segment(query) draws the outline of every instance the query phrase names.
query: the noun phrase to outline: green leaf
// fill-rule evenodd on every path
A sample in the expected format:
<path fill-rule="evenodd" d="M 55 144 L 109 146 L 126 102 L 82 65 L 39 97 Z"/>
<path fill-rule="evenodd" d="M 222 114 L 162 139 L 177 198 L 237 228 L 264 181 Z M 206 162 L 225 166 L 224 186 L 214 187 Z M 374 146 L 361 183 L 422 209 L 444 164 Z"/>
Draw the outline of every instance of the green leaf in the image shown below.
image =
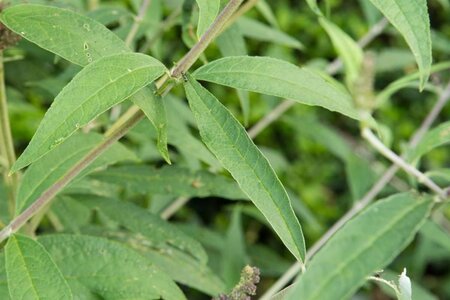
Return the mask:
<path fill-rule="evenodd" d="M 450 252 L 450 236 L 449 232 L 442 228 L 441 226 L 430 220 L 427 220 L 423 225 L 421 229 L 420 230 L 420 234 L 424 235 L 423 236 L 446 249 Z"/>
<path fill-rule="evenodd" d="M 377 95 L 376 100 L 377 106 L 381 106 L 387 101 L 388 101 L 391 96 L 398 91 L 403 88 L 412 86 L 416 87 L 415 83 L 414 81 L 420 78 L 420 72 L 417 72 L 410 74 L 399 79 L 391 83 L 385 88 Z M 438 63 L 431 67 L 431 73 L 439 72 L 441 71 L 450 69 L 450 61 Z"/>
<path fill-rule="evenodd" d="M 30 238 L 19 235 L 12 235 L 9 239 L 5 249 L 6 270 L 9 292 L 12 299 L 73 299 L 73 295 L 69 286 L 55 263 L 51 258 L 43 246 Z"/>
<path fill-rule="evenodd" d="M 196 0 L 197 4 L 199 7 L 199 17 L 197 29 L 197 36 L 200 40 L 201 37 L 206 31 L 214 21 L 217 16 L 219 12 L 220 6 L 220 0 Z"/>
<path fill-rule="evenodd" d="M 332 111 L 336 111 L 355 119 L 359 119 L 359 114 L 353 105 L 352 100 L 349 94 L 337 88 L 315 72 L 304 68 L 300 68 L 287 62 L 273 58 L 267 57 L 257 57 L 241 56 L 239 57 L 228 57 L 216 60 L 200 68 L 194 73 L 194 77 L 198 80 L 203 80 L 228 86 L 294 100 L 300 103 L 308 105 L 320 106 Z"/>
<path fill-rule="evenodd" d="M 363 59 L 363 52 L 361 48 L 350 36 L 337 26 L 331 22 L 326 19 L 321 17 L 319 20 L 320 23 L 325 30 L 329 36 L 337 52 L 342 59 L 345 67 L 346 75 L 346 80 L 347 86 L 351 89 L 355 81 L 359 76 Z"/>
<path fill-rule="evenodd" d="M 24 210 L 32 203 L 47 189 L 63 177 L 71 167 L 83 157 L 96 145 L 103 141 L 103 136 L 93 133 L 88 134 L 77 134 L 68 139 L 59 147 L 55 148 L 49 152 L 27 169 L 22 179 L 17 193 L 16 204 L 16 215 Z M 122 144 L 116 143 L 102 154 L 91 164 L 76 177 L 75 180 L 81 178 L 101 166 L 107 166 L 123 160 L 137 160 L 136 156 Z"/>
<path fill-rule="evenodd" d="M 438 147 L 446 144 L 450 142 L 450 121 L 442 123 L 441 124 L 427 132 L 423 138 L 422 138 L 417 146 L 409 150 L 407 154 L 408 161 L 416 163 L 423 155 Z"/>
<path fill-rule="evenodd" d="M 0 252 L 0 299 L 9 300 L 11 299 L 10 296 L 7 283 L 6 269 L 5 264 L 4 252 Z"/>
<path fill-rule="evenodd" d="M 242 226 L 242 217 L 241 208 L 238 204 L 232 210 L 230 223 L 226 235 L 224 245 L 221 252 L 221 276 L 224 280 L 228 291 L 232 289 L 240 279 L 240 272 L 242 269 L 248 262 L 248 257 L 246 251 L 245 239 Z"/>
<path fill-rule="evenodd" d="M 105 56 L 129 52 L 130 50 L 125 43 L 103 25 L 92 19 L 69 10 L 48 6 L 29 4 L 22 4 L 5 9 L 0 16 L 0 20 L 10 29 L 30 41 L 45 49 L 54 53 L 76 64 L 83 66 Z"/>
<path fill-rule="evenodd" d="M 240 29 L 238 25 L 234 24 L 216 38 L 216 42 L 222 56 L 230 56 L 245 55 L 247 54 L 247 50 L 244 38 Z M 247 125 L 249 120 L 250 110 L 250 102 L 248 92 L 238 89 L 236 91 L 238 95 L 244 120 L 244 124 Z M 262 3 L 260 0 L 258 3 Z"/>
<path fill-rule="evenodd" d="M 158 169 L 152 167 L 135 165 L 136 166 L 122 166 L 113 168 L 93 174 L 94 178 L 104 181 L 125 186 L 131 191 L 143 194 L 149 194 L 172 195 L 178 197 L 207 197 L 214 196 L 229 199 L 245 199 L 247 198 L 234 181 L 221 175 L 217 175 L 204 170 L 194 171 L 185 168 L 174 166 L 168 166 Z"/>
<path fill-rule="evenodd" d="M 148 250 L 142 253 L 147 257 L 156 265 L 161 269 L 166 271 L 171 278 L 184 285 L 194 288 L 211 296 L 215 296 L 226 291 L 224 282 L 206 265 L 199 262 L 183 252 L 176 249 L 172 249 L 169 251 L 161 251 L 149 248 L 146 249 Z"/>
<path fill-rule="evenodd" d="M 47 214 L 47 216 L 52 224 L 56 231 L 60 232 L 62 231 L 66 232 L 81 233 L 83 227 L 88 225 L 90 223 L 92 215 L 92 210 L 87 207 L 74 199 L 70 197 L 66 196 L 57 196 L 56 200 L 52 204 L 50 210 Z"/>
<path fill-rule="evenodd" d="M 243 35 L 249 38 L 261 41 L 269 42 L 280 45 L 290 47 L 296 49 L 304 49 L 304 47 L 300 41 L 282 31 L 275 29 L 264 24 L 251 18 L 242 17 L 237 21 L 237 25 L 238 25 Z"/>
<path fill-rule="evenodd" d="M 305 256 L 305 246 L 301 227 L 292 209 L 289 198 L 283 186 L 266 159 L 248 136 L 244 128 L 220 102 L 189 75 L 185 87 L 186 93 L 190 105 L 198 124 L 202 140 L 234 178 L 242 189 L 265 216 L 286 246 L 298 260 L 302 261 Z"/>
<path fill-rule="evenodd" d="M 30 143 L 14 165 L 11 172 L 20 170 L 38 159 L 69 137 L 78 129 L 82 127 L 113 106 L 121 102 L 162 75 L 166 70 L 164 66 L 154 58 L 141 54 L 131 53 L 111 56 L 100 59 L 92 63 L 79 72 L 67 86 L 57 96 L 49 109 Z"/>
<path fill-rule="evenodd" d="M 430 22 L 427 7 L 427 0 L 417 0 L 413 1 L 407 0 L 370 0 L 385 16 L 390 22 L 401 33 L 415 57 L 420 71 L 420 89 L 422 90 L 428 80 L 430 73 L 430 69 L 432 61 L 432 53 L 430 27 Z"/>
<path fill-rule="evenodd" d="M 104 214 L 121 225 L 134 233 L 138 233 L 145 237 L 157 247 L 164 248 L 170 245 L 188 253 L 204 264 L 207 260 L 207 256 L 204 250 L 198 242 L 185 234 L 169 223 L 163 220 L 159 217 L 131 203 L 99 197 L 88 196 L 82 198 L 82 202 L 88 206 L 97 208 Z"/>
<path fill-rule="evenodd" d="M 312 260 L 304 274 L 299 279 L 286 299 L 300 299 L 304 300 L 317 299 L 325 300 L 332 299 L 347 299 L 365 282 L 367 277 L 386 266 L 406 247 L 427 217 L 432 203 L 430 197 L 424 197 L 411 193 L 395 194 L 372 205 L 362 213 L 349 222 L 331 238 Z"/>
<path fill-rule="evenodd" d="M 164 102 L 160 96 L 156 94 L 156 90 L 148 87 L 142 89 L 132 96 L 131 99 L 144 113 L 153 125 L 157 132 L 157 146 L 158 150 L 167 163 L 171 164 L 168 148 L 167 141 L 167 124 L 166 111 Z"/>
<path fill-rule="evenodd" d="M 87 289 L 92 293 L 103 299 L 119 300 L 124 299 L 157 299 L 180 300 L 185 298 L 180 290 L 167 274 L 158 269 L 149 260 L 125 245 L 102 238 L 79 235 L 67 235 L 60 234 L 43 236 L 39 239 L 61 270 L 64 276 L 72 287 L 72 291 L 75 298 L 79 298 L 81 293 L 85 294 Z M 77 291 L 74 287 L 78 286 Z"/>

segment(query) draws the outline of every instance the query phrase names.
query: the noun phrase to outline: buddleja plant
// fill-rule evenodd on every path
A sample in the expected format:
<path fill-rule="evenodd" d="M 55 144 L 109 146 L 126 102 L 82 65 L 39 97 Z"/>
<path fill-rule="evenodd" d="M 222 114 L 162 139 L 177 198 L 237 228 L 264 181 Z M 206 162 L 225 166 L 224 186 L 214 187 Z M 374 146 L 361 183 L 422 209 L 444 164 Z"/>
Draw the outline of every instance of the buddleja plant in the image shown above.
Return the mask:
<path fill-rule="evenodd" d="M 30 140 L 17 160 L 11 133 L 5 94 L 14 98 L 12 87 L 6 91 L 2 75 L 0 140 L 5 189 L 1 201 L 0 299 L 202 299 L 200 293 L 219 299 L 246 299 L 255 294 L 260 278 L 285 275 L 262 295 L 262 299 L 348 299 L 368 282 L 373 281 L 389 288 L 386 292 L 401 299 L 436 299 L 430 293 L 411 283 L 405 270 L 397 280 L 391 271 L 382 272 L 412 241 L 419 230 L 448 249 L 450 236 L 433 218 L 446 218 L 443 212 L 448 203 L 446 191 L 432 179 L 448 179 L 448 169 L 423 173 L 418 168 L 421 157 L 436 147 L 449 142 L 449 123 L 428 130 L 450 96 L 450 85 L 443 89 L 428 81 L 430 74 L 449 69 L 449 63 L 442 62 L 432 65 L 431 33 L 426 0 L 369 0 L 363 6 L 380 20 L 359 44 L 332 21 L 329 12 L 312 0 L 306 1 L 311 11 L 298 13 L 314 15 L 314 26 L 320 26 L 329 37 L 340 59 L 326 67 L 302 67 L 270 56 L 248 56 L 244 36 L 301 51 L 308 46 L 278 29 L 276 17 L 266 1 L 220 0 L 174 1 L 142 0 L 135 17 L 124 7 L 90 1 L 86 11 L 81 1 L 15 1 L 1 12 L 3 45 L 11 47 L 20 35 L 21 43 L 7 51 L 8 57 L 39 56 L 51 64 L 9 71 L 21 77 L 52 65 L 57 67 L 52 77 L 35 83 L 54 98 Z M 310 228 L 318 221 L 292 191 L 287 192 L 268 159 L 270 153 L 257 147 L 252 139 L 294 104 L 320 107 L 349 120 L 370 146 L 394 163 L 377 181 L 369 162 L 364 160 L 333 130 L 311 118 L 285 118 L 286 122 L 302 134 L 308 133 L 345 161 L 353 194 L 358 201 L 311 247 L 306 243 L 300 223 Z M 387 129 L 372 115 L 399 89 L 411 86 L 437 92 L 439 100 L 401 156 L 388 148 Z M 361 49 L 382 32 L 389 22 L 404 39 L 419 69 L 389 84 L 380 92 L 374 90 L 376 57 Z M 203 223 L 187 212 L 178 224 L 166 220 L 193 198 L 215 198 L 242 201 L 234 205 L 225 235 L 197 224 Z M 275 249 L 258 243 L 247 252 L 241 214 L 251 215 L 257 221 L 253 226 L 268 225 L 296 261 L 289 270 L 286 261 Z M 285 100 L 247 132 L 245 128 L 252 120 L 249 91 Z M 371 203 L 401 168 L 406 171 L 412 190 L 399 193 L 391 190 L 386 198 Z M 183 42 L 189 49 L 184 56 L 171 56 L 171 44 L 162 44 L 165 32 L 173 27 L 180 29 Z M 215 95 L 226 96 L 216 85 L 226 86 L 236 91 L 242 114 L 228 101 L 225 106 Z M 255 6 L 270 25 L 243 15 Z M 210 45 L 222 53 L 221 59 L 213 52 L 205 52 Z M 343 67 L 342 82 L 331 78 Z M 299 272 L 298 280 L 275 296 Z M 163 11 L 170 11 L 166 19 L 162 20 Z M 306 235 L 308 242 L 317 238 Z"/>

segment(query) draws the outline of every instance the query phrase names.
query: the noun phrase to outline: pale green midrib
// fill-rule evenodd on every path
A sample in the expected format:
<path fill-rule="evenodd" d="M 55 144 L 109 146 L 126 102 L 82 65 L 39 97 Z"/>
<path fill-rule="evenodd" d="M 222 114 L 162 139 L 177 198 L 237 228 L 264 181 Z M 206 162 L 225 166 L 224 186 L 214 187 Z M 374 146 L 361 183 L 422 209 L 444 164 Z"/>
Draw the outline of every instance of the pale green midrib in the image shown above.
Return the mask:
<path fill-rule="evenodd" d="M 28 269 L 26 261 L 20 246 L 17 240 L 18 239 L 14 237 L 11 239 L 15 242 L 18 254 L 18 256 L 22 261 L 26 271 L 26 274 L 29 280 L 31 287 L 32 285 L 32 290 L 37 299 L 41 298 L 40 297 L 31 275 Z"/>
<path fill-rule="evenodd" d="M 249 74 L 268 78 L 283 82 L 284 82 L 297 88 L 304 89 L 313 94 L 318 98 L 323 98 L 330 102 L 334 104 L 336 102 L 332 102 L 336 99 L 333 99 L 328 96 L 320 94 L 306 86 L 299 86 L 297 82 L 294 82 L 277 77 L 269 75 L 266 73 L 260 74 L 262 73 L 258 73 L 247 71 L 214 71 L 210 72 L 205 72 L 202 74 L 209 75 L 207 74 L 213 75 L 218 74 L 215 76 L 222 76 L 228 74 L 236 74 L 241 76 Z M 205 78 L 198 78 L 201 80 L 209 81 L 217 84 L 226 85 L 219 82 L 215 81 Z M 350 101 L 345 102 L 341 101 L 339 102 L 344 103 L 349 106 L 345 108 L 355 110 L 351 105 Z M 241 89 L 249 91 L 255 91 L 251 89 L 239 87 Z M 332 90 L 337 93 L 345 95 L 341 92 L 337 90 Z M 314 104 L 308 104 L 306 105 L 314 106 Z M 199 71 L 200 75 L 203 73 Z M 315 76 L 317 74 L 311 73 Z M 343 99 L 342 97 L 337 99 Z M 305 102 L 301 104 L 306 104 Z M 323 105 L 317 105 L 322 106 Z M 279 96 L 282 97 L 284 96 Z M 300 101 L 302 100 L 297 100 Z"/>
<path fill-rule="evenodd" d="M 245 158 L 239 150 L 239 148 L 235 147 L 230 136 L 223 130 L 221 130 L 228 138 L 232 146 L 241 157 L 246 164 L 252 171 L 255 176 L 256 176 L 263 187 L 263 189 L 275 205 L 275 206 L 278 211 L 280 216 L 288 231 L 291 236 L 292 241 L 296 247 L 296 248 L 300 246 L 297 243 L 291 228 L 281 212 L 281 210 L 274 198 L 261 179 L 255 171 L 251 165 L 249 165 Z M 300 224 L 294 214 L 292 208 L 289 198 L 281 183 L 281 182 L 274 172 L 269 163 L 266 159 L 266 162 L 269 166 L 269 172 L 272 172 L 280 188 L 284 191 L 285 197 L 292 212 L 291 216 L 292 215 L 297 222 L 298 226 L 300 230 L 300 234 L 302 234 Z M 300 261 L 303 261 L 302 254 L 299 248 L 295 250 L 297 250 Z M 215 117 L 212 118 L 221 129 L 223 129 L 221 125 Z M 193 89 L 197 95 L 200 100 L 201 98 L 197 91 L 191 83 L 192 90 Z M 243 190 L 243 192 L 249 197 L 252 201 L 253 199 L 247 192 Z M 200 101 L 207 109 L 207 107 L 202 100 Z M 259 154 L 265 159 L 263 155 L 260 152 Z M 233 116 L 231 117 L 237 122 L 238 122 Z M 256 146 L 255 145 L 256 151 L 259 151 Z M 272 226 L 276 232 L 278 231 Z M 218 104 L 222 105 L 219 101 Z M 209 114 L 212 116 L 214 114 Z"/>
<path fill-rule="evenodd" d="M 156 66 L 152 66 L 146 65 L 148 66 L 139 67 L 135 69 L 131 72 L 126 72 L 125 74 L 118 77 L 97 90 L 90 96 L 84 101 L 74 108 L 66 118 L 65 120 L 55 127 L 53 127 L 52 133 L 48 134 L 47 135 L 47 136 L 43 141 L 38 149 L 42 149 L 43 145 L 45 145 L 48 141 L 50 139 L 51 135 L 62 127 L 67 119 L 73 116 L 80 108 L 94 97 L 101 91 L 107 88 L 111 85 L 122 79 L 128 75 L 138 72 L 147 68 L 157 67 Z M 124 100 L 131 96 L 140 90 L 141 89 L 138 89 L 128 96 L 124 97 L 123 100 Z M 68 136 L 63 139 L 67 139 L 72 134 L 76 131 L 76 129 L 71 131 L 71 134 Z M 32 162 L 43 156 L 45 154 L 43 154 L 31 161 Z M 94 118 L 101 114 L 102 113 L 98 113 Z M 145 85 L 144 84 L 141 88 L 145 87 Z M 30 159 L 28 159 L 29 164 Z"/>
<path fill-rule="evenodd" d="M 316 299 L 320 300 L 319 298 L 315 298 L 333 278 L 337 275 L 347 266 L 352 262 L 357 260 L 359 256 L 360 256 L 368 249 L 381 237 L 387 232 L 392 229 L 395 224 L 399 223 L 403 217 L 407 215 L 418 207 L 424 204 L 423 201 L 418 200 L 416 205 L 408 207 L 402 214 L 397 216 L 392 222 L 387 223 L 387 226 L 383 227 L 386 228 L 379 232 L 379 234 L 371 237 L 366 244 L 368 246 L 359 247 L 353 256 L 348 256 L 348 259 L 344 259 L 337 267 L 333 269 L 333 271 L 328 273 L 325 280 L 320 280 L 319 287 L 315 288 L 315 292 L 308 298 L 311 299 Z M 390 201 L 395 201 L 394 199 Z"/>
<path fill-rule="evenodd" d="M 30 197 L 45 180 L 53 174 L 49 172 L 46 172 L 46 174 L 41 180 L 37 182 L 33 189 L 31 189 L 29 193 L 25 196 L 24 197 L 22 201 L 23 203 L 21 204 L 25 204 Z M 71 154 L 62 161 L 54 166 L 55 167 L 53 171 L 57 169 L 62 165 L 77 155 L 91 148 L 89 147 L 87 147 L 85 148 L 80 149 L 76 152 L 71 152 Z M 23 205 L 22 205 L 19 210 L 23 209 Z"/>

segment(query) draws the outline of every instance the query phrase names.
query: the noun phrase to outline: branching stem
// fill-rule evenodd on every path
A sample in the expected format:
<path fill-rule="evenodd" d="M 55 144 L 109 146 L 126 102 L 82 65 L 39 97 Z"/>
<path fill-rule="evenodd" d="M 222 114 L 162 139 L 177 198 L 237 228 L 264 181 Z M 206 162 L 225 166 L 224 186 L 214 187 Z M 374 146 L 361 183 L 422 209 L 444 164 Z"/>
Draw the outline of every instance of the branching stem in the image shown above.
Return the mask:
<path fill-rule="evenodd" d="M 106 134 L 103 141 L 95 147 L 75 165 L 58 181 L 48 189 L 30 206 L 18 216 L 8 225 L 0 231 L 0 243 L 6 239 L 20 228 L 32 217 L 51 201 L 55 195 L 59 192 L 100 155 L 105 152 L 108 148 L 122 137 L 145 116 L 142 111 L 137 110 L 125 119 L 119 119 L 120 125 L 115 127 Z M 195 45 L 172 71 L 172 76 L 178 78 L 190 68 L 196 60 L 220 31 L 229 18 L 238 8 L 243 0 L 230 0 L 216 19 L 199 41 L 200 46 Z M 157 82 L 158 89 L 165 85 L 166 81 L 170 80 L 170 77 L 165 77 L 165 79 Z M 168 93 L 173 85 L 171 84 L 165 88 L 164 93 Z"/>

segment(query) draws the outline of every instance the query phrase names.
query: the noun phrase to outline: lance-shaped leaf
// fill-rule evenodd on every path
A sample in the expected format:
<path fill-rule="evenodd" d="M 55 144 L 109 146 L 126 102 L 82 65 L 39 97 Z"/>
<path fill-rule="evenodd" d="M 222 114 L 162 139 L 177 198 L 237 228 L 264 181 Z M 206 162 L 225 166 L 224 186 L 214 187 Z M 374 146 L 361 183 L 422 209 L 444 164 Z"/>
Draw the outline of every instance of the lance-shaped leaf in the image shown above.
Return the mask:
<path fill-rule="evenodd" d="M 20 183 L 17 194 L 16 203 L 16 214 L 20 213 L 32 203 L 48 188 L 60 179 L 77 162 L 82 158 L 95 146 L 100 143 L 103 139 L 101 135 L 93 133 L 87 134 L 76 134 L 69 138 L 59 147 L 53 149 L 27 169 Z M 75 178 L 79 179 L 99 167 L 113 164 L 119 161 L 128 160 L 137 160 L 135 154 L 119 143 L 115 143 Z"/>
<path fill-rule="evenodd" d="M 69 10 L 54 7 L 31 4 L 27 4 L 8 8 L 1 16 L 2 20 L 9 28 L 37 45 L 62 57 L 73 63 L 84 66 L 103 57 L 122 53 L 131 52 L 124 42 L 99 22 Z M 156 97 L 151 99 L 148 93 L 143 98 L 143 92 L 133 96 L 132 100 L 142 109 L 155 127 L 158 133 L 158 149 L 165 160 L 168 161 L 166 126 L 161 126 L 165 118 L 162 101 L 157 101 Z M 99 14 L 100 19 L 110 16 L 116 17 L 121 13 L 125 13 L 119 8 L 104 8 L 92 13 L 92 17 Z M 49 14 L 53 17 L 48 18 Z"/>
<path fill-rule="evenodd" d="M 0 20 L 10 29 L 30 41 L 49 51 L 54 53 L 76 64 L 83 66 L 105 56 L 129 52 L 130 50 L 123 41 L 103 25 L 92 19 L 69 10 L 55 7 L 32 4 L 23 4 L 9 7 L 1 13 Z"/>
<path fill-rule="evenodd" d="M 38 159 L 72 135 L 76 130 L 85 125 L 116 104 L 121 102 L 163 74 L 167 70 L 160 62 L 149 56 L 133 53 L 110 56 L 100 59 L 87 66 L 75 76 L 71 82 L 60 92 L 49 109 L 27 148 L 14 165 L 11 171 L 14 172 L 30 164 Z"/>
<path fill-rule="evenodd" d="M 167 121 L 165 105 L 163 100 L 160 96 L 156 94 L 156 91 L 149 87 L 147 87 L 142 89 L 132 96 L 131 99 L 144 113 L 153 125 L 157 132 L 157 146 L 158 150 L 167 163 L 171 164 L 170 160 L 167 142 Z"/>
<path fill-rule="evenodd" d="M 334 46 L 334 47 L 344 63 L 346 72 L 346 80 L 348 88 L 353 88 L 353 84 L 360 74 L 361 66 L 363 59 L 363 52 L 360 46 L 345 32 L 333 23 L 329 21 L 325 18 L 322 17 L 318 19 L 320 23 L 325 30 L 329 36 Z"/>
<path fill-rule="evenodd" d="M 9 292 L 12 299 L 33 299 L 37 300 L 44 299 L 73 299 L 71 289 L 58 268 L 42 245 L 28 237 L 17 235 L 10 237 L 6 246 L 5 251 L 6 270 Z"/>
<path fill-rule="evenodd" d="M 288 294 L 287 299 L 299 299 L 306 300 L 319 299 L 324 300 L 347 299 L 366 281 L 367 277 L 382 269 L 396 257 L 408 244 L 427 217 L 432 203 L 430 197 L 424 197 L 411 193 L 403 193 L 394 195 L 373 205 L 349 222 L 335 234 L 313 259 L 304 273 L 300 276 L 299 280 Z"/>
<path fill-rule="evenodd" d="M 304 68 L 300 68 L 287 62 L 274 58 L 264 57 L 235 56 L 237 57 L 228 57 L 216 60 L 200 68 L 194 73 L 194 77 L 199 80 L 203 80 L 250 91 L 291 99 L 303 104 L 316 106 L 320 106 L 332 111 L 336 111 L 355 119 L 359 119 L 359 114 L 353 105 L 352 100 L 349 94 L 342 90 L 337 88 L 323 77 L 312 71 Z"/>
<path fill-rule="evenodd" d="M 403 36 L 415 57 L 421 74 L 421 89 L 423 89 L 430 74 L 430 69 L 432 61 L 431 36 L 430 29 L 430 22 L 427 7 L 427 0 L 417 0 L 413 1 L 407 0 L 370 0 L 385 16 L 397 29 Z"/>
<path fill-rule="evenodd" d="M 72 288 L 74 299 L 86 299 L 80 296 L 88 292 L 102 299 L 110 299 L 114 300 L 125 299 L 156 299 L 179 300 L 185 299 L 184 295 L 173 281 L 162 271 L 154 266 L 152 262 L 127 246 L 103 238 L 78 235 L 71 235 L 60 234 L 56 235 L 46 235 L 39 238 L 39 242 L 46 248 L 50 255 L 58 266 Z"/>
<path fill-rule="evenodd" d="M 169 223 L 163 220 L 159 217 L 131 203 L 105 198 L 91 196 L 83 197 L 82 203 L 98 209 L 107 216 L 132 232 L 138 233 L 145 237 L 156 246 L 164 248 L 168 245 L 175 247 L 190 254 L 201 262 L 206 263 L 207 259 L 207 255 L 199 242 L 188 236 Z"/>
<path fill-rule="evenodd" d="M 408 153 L 408 160 L 412 162 L 417 162 L 423 155 L 436 148 L 443 145 L 450 143 L 450 122 L 444 122 L 439 125 L 426 133 L 417 146 L 411 149 Z"/>
<path fill-rule="evenodd" d="M 305 256 L 305 245 L 301 227 L 292 209 L 290 200 L 283 186 L 267 160 L 248 136 L 244 128 L 234 117 L 214 96 L 188 75 L 188 80 L 185 85 L 186 94 L 190 105 L 198 124 L 199 130 L 203 141 L 211 151 L 236 180 L 241 188 L 265 216 L 286 246 L 298 260 L 302 261 Z"/>
<path fill-rule="evenodd" d="M 152 167 L 141 165 L 134 165 L 130 166 L 122 166 L 110 168 L 107 170 L 94 173 L 93 177 L 99 180 L 127 187 L 131 191 L 144 194 L 171 195 L 178 197 L 209 197 L 214 196 L 229 199 L 246 199 L 246 197 L 232 179 L 221 175 L 211 173 L 203 170 L 195 171 L 180 167 L 174 166 L 169 166 L 158 169 Z"/>
<path fill-rule="evenodd" d="M 196 0 L 199 8 L 199 16 L 197 30 L 197 37 L 200 38 L 205 32 L 213 22 L 218 14 L 220 9 L 220 0 Z"/>

